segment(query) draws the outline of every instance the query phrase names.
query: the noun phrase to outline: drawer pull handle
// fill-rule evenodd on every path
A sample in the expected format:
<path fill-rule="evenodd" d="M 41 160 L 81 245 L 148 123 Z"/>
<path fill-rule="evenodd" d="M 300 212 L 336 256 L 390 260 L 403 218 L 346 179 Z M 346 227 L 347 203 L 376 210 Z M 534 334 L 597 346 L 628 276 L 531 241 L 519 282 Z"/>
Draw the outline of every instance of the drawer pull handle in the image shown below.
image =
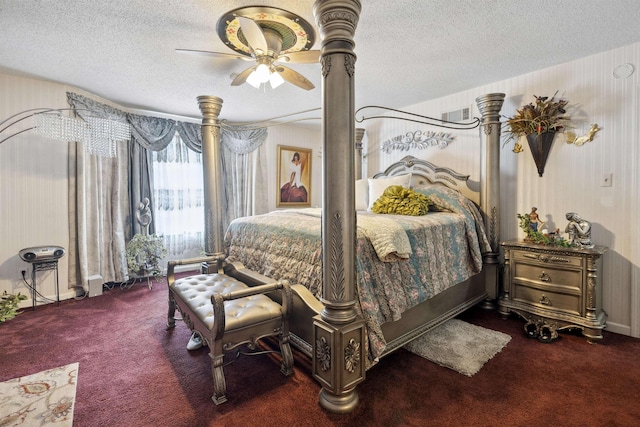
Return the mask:
<path fill-rule="evenodd" d="M 551 302 L 551 301 L 548 297 L 543 294 L 540 299 L 540 304 L 547 305 L 552 305 Z"/>
<path fill-rule="evenodd" d="M 551 281 L 551 277 L 547 273 L 543 271 L 540 275 L 539 278 L 539 280 L 545 282 L 549 282 Z"/>

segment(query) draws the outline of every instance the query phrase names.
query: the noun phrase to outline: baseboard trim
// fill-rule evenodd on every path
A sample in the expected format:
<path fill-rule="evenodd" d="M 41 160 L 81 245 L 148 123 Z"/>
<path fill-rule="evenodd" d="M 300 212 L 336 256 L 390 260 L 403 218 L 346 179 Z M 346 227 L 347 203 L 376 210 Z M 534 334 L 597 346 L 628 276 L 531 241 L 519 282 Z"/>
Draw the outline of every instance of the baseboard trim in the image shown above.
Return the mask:
<path fill-rule="evenodd" d="M 623 335 L 630 336 L 631 336 L 631 327 L 628 325 L 624 325 L 617 323 L 607 321 L 605 331 L 611 332 Z"/>

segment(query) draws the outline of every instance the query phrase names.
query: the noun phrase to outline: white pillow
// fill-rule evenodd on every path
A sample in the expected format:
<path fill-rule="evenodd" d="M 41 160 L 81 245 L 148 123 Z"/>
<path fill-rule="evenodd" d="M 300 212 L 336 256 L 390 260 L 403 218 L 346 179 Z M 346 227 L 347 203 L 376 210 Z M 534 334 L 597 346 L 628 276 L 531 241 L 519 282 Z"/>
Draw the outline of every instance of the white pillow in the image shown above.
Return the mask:
<path fill-rule="evenodd" d="M 405 174 L 391 177 L 387 177 L 375 179 L 371 178 L 368 179 L 369 189 L 369 197 L 367 210 L 371 211 L 374 203 L 383 193 L 387 187 L 395 185 L 400 185 L 406 188 L 410 188 L 411 178 L 411 174 Z"/>
<path fill-rule="evenodd" d="M 369 190 L 368 179 L 360 179 L 355 181 L 355 206 L 356 210 L 368 210 Z"/>

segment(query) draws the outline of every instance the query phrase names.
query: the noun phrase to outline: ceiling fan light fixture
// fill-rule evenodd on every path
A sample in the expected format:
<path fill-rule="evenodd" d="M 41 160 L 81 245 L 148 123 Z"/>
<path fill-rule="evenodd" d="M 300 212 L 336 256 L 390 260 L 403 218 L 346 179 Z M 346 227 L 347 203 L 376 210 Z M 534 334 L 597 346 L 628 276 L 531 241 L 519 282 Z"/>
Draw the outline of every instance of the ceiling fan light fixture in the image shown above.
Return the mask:
<path fill-rule="evenodd" d="M 247 77 L 246 82 L 255 88 L 258 89 L 260 88 L 261 84 L 255 71 L 255 70 Z"/>
<path fill-rule="evenodd" d="M 268 66 L 266 64 L 260 63 L 256 68 L 252 75 L 255 75 L 255 78 L 261 83 L 265 83 L 269 81 L 270 79 L 271 73 Z"/>
<path fill-rule="evenodd" d="M 239 86 L 245 83 L 259 89 L 269 81 L 273 89 L 287 82 L 308 91 L 315 87 L 306 77 L 294 70 L 277 64 L 279 61 L 305 64 L 320 62 L 320 50 L 311 50 L 315 41 L 314 27 L 301 17 L 283 9 L 260 6 L 251 6 L 238 8 L 226 13 L 218 20 L 217 29 L 219 37 L 226 46 L 235 51 L 235 55 L 217 52 L 185 49 L 177 49 L 177 51 L 243 59 L 250 61 L 255 60 L 257 64 L 244 70 L 232 77 L 231 86 Z"/>
<path fill-rule="evenodd" d="M 277 72 L 273 71 L 271 74 L 269 81 L 272 88 L 273 90 L 284 83 L 284 80 L 281 75 Z"/>

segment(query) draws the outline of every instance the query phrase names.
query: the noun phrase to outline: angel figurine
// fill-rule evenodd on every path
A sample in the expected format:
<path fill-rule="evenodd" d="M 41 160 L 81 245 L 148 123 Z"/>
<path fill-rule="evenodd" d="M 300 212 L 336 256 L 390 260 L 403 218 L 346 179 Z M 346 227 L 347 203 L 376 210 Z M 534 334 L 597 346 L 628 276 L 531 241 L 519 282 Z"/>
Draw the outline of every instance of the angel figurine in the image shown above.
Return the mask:
<path fill-rule="evenodd" d="M 138 208 L 136 212 L 136 221 L 140 224 L 142 233 L 141 234 L 148 236 L 149 226 L 152 221 L 151 211 L 149 206 L 150 202 L 146 196 L 143 201 L 139 203 Z"/>

